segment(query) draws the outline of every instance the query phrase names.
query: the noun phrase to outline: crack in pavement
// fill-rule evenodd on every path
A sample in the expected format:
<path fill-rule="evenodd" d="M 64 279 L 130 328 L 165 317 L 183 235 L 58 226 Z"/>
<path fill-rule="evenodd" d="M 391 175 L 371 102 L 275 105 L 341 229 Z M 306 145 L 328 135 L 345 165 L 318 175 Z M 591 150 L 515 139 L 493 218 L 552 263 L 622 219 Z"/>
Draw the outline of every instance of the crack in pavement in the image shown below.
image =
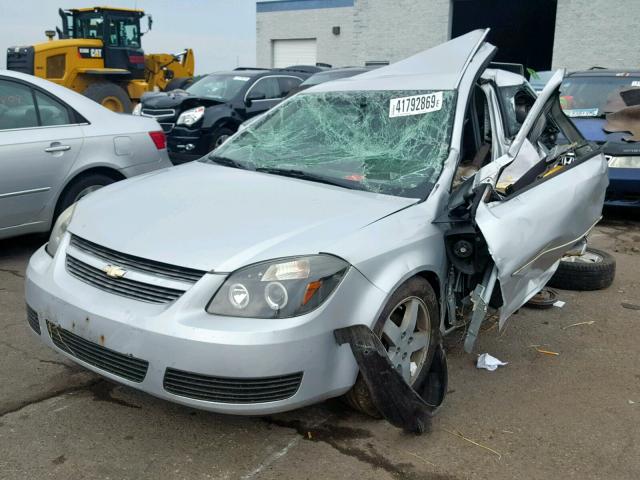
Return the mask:
<path fill-rule="evenodd" d="M 24 279 L 25 277 L 23 273 L 18 270 L 14 269 L 0 268 L 0 272 L 3 272 L 11 274 L 19 278 Z"/>
<path fill-rule="evenodd" d="M 56 397 L 83 390 L 88 389 L 94 385 L 102 381 L 102 379 L 94 379 L 83 384 L 70 387 L 66 387 L 55 389 L 45 394 L 32 399 L 21 402 L 17 405 L 8 409 L 0 410 L 0 418 L 10 414 L 15 413 L 29 406 L 37 404 L 51 399 Z"/>
<path fill-rule="evenodd" d="M 0 410 L 0 418 L 12 413 L 15 413 L 31 405 L 34 405 L 64 395 L 81 391 L 87 391 L 92 393 L 93 397 L 93 401 L 99 401 L 113 403 L 120 406 L 124 406 L 130 408 L 141 409 L 142 407 L 115 397 L 112 394 L 117 385 L 102 378 L 96 378 L 83 384 L 65 388 L 55 389 L 48 393 L 33 399 L 22 402 L 18 405 L 4 410 Z"/>

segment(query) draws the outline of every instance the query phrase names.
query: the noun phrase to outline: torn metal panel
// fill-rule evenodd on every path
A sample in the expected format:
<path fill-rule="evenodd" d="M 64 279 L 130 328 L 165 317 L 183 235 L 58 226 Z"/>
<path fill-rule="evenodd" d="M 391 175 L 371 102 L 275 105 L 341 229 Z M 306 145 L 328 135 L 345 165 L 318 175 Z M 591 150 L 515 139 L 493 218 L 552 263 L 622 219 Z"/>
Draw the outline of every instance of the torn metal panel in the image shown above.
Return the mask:
<path fill-rule="evenodd" d="M 404 379 L 401 373 L 393 366 L 383 345 L 374 332 L 364 325 L 355 325 L 350 327 L 335 330 L 334 335 L 338 344 L 349 344 L 357 362 L 374 404 L 383 417 L 393 425 L 406 431 L 420 434 L 426 430 L 428 419 L 435 414 L 443 402 L 447 391 L 448 375 L 446 356 L 441 344 L 437 348 L 429 372 L 414 390 Z"/>
<path fill-rule="evenodd" d="M 309 91 L 374 90 L 414 90 L 423 89 L 426 84 L 430 88 L 448 90 L 457 88 L 463 75 L 478 52 L 489 45 L 482 40 L 487 36 L 488 29 L 473 31 L 444 43 L 387 66 L 376 69 L 369 72 L 352 77 L 312 87 Z"/>

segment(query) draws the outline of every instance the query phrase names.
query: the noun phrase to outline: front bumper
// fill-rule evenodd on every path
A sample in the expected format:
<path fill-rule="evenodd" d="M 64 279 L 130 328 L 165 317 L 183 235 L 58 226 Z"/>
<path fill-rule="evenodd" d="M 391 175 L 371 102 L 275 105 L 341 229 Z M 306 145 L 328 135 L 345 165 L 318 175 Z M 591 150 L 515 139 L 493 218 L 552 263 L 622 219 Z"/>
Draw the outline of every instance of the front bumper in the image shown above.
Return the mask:
<path fill-rule="evenodd" d="M 640 208 L 640 168 L 608 168 L 609 180 L 609 185 L 606 193 L 605 202 L 605 206 L 626 207 Z"/>
<path fill-rule="evenodd" d="M 169 156 L 174 164 L 184 163 L 200 158 L 210 152 L 213 139 L 212 132 L 199 129 L 190 129 L 183 127 L 175 127 L 167 136 L 167 144 Z"/>
<path fill-rule="evenodd" d="M 45 344 L 83 366 L 112 380 L 162 398 L 196 408 L 231 414 L 265 414 L 290 410 L 345 393 L 354 383 L 358 370 L 356 362 L 348 346 L 338 346 L 333 335 L 334 329 L 357 324 L 372 324 L 385 300 L 385 294 L 370 283 L 356 269 L 351 268 L 330 299 L 315 311 L 300 317 L 278 320 L 264 320 L 220 317 L 207 314 L 203 307 L 224 280 L 224 275 L 207 274 L 179 298 L 168 305 L 152 305 L 101 291 L 67 274 L 64 258 L 68 237 L 53 260 L 41 247 L 32 257 L 27 270 L 26 287 L 26 304 L 37 313 L 41 339 Z M 244 403 L 206 400 L 169 392 L 165 387 L 166 370 L 188 372 L 194 376 L 208 376 L 237 381 L 241 389 L 243 379 L 250 381 L 303 373 L 297 392 L 286 399 Z M 94 350 L 102 348 L 149 363 L 141 381 L 133 381 L 96 366 L 101 363 L 85 361 L 55 345 L 48 329 L 54 327 L 92 343 L 87 347 Z"/>

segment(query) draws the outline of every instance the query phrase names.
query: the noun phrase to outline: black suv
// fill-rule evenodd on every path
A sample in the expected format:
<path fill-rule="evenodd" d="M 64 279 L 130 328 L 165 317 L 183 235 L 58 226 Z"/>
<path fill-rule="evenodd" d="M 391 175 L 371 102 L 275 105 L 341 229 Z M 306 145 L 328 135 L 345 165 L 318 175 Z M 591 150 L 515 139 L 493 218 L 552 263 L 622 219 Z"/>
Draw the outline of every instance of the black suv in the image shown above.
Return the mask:
<path fill-rule="evenodd" d="M 168 153 L 174 164 L 182 163 L 200 158 L 218 146 L 236 131 L 239 125 L 248 119 L 264 112 L 276 105 L 294 88 L 314 72 L 303 69 L 251 69 L 242 68 L 231 71 L 217 72 L 203 76 L 184 90 L 173 90 L 169 92 L 151 92 L 143 95 L 140 103 L 134 110 L 134 114 L 153 117 L 160 123 L 167 136 Z"/>

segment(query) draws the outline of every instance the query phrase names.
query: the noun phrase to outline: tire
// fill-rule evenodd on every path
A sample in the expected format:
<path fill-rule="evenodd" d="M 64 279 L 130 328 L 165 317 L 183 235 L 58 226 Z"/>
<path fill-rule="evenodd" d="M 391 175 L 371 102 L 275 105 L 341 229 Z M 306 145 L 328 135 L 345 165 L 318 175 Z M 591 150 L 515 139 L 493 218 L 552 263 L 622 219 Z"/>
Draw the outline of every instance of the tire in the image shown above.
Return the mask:
<path fill-rule="evenodd" d="M 98 82 L 90 85 L 83 93 L 83 95 L 113 111 L 125 113 L 132 113 L 133 105 L 125 90 L 116 84 L 108 82 Z"/>
<path fill-rule="evenodd" d="M 193 77 L 179 77 L 173 79 L 169 81 L 164 90 L 166 92 L 179 89 L 185 89 L 189 87 L 193 82 Z"/>
<path fill-rule="evenodd" d="M 227 127 L 220 127 L 213 132 L 210 144 L 209 151 L 212 151 L 218 147 L 229 137 L 234 134 L 235 134 L 235 130 L 233 130 Z"/>
<path fill-rule="evenodd" d="M 567 290 L 582 291 L 590 291 L 603 289 L 609 287 L 615 278 L 616 262 L 614 257 L 608 253 L 604 251 L 592 248 L 587 248 L 585 254 L 580 257 L 569 257 L 560 261 L 558 268 L 548 284 L 548 286 Z"/>
<path fill-rule="evenodd" d="M 73 180 L 65 189 L 60 198 L 56 207 L 52 224 L 53 225 L 58 216 L 67 208 L 87 194 L 98 189 L 115 182 L 116 179 L 108 175 L 97 173 L 91 173 Z"/>
<path fill-rule="evenodd" d="M 383 344 L 388 348 L 388 342 L 382 330 L 391 315 L 403 301 L 416 298 L 421 300 L 428 316 L 428 324 L 424 330 L 429 332 L 429 337 L 426 348 L 426 352 L 421 353 L 422 360 L 415 373 L 408 382 L 412 385 L 419 385 L 423 384 L 431 365 L 435 351 L 439 342 L 439 310 L 436 295 L 428 281 L 420 277 L 415 277 L 410 279 L 396 290 L 391 297 L 376 322 L 373 331 L 383 340 Z M 344 399 L 351 407 L 365 414 L 375 418 L 382 418 L 370 397 L 368 387 L 359 373 L 355 383 L 350 391 L 345 394 Z"/>

